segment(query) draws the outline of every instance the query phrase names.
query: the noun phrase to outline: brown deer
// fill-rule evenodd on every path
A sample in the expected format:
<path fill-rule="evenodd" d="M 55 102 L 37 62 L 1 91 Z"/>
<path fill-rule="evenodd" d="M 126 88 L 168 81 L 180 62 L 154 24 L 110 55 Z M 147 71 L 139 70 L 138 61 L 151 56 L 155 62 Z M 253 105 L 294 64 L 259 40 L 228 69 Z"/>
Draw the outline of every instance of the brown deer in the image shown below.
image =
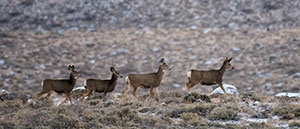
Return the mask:
<path fill-rule="evenodd" d="M 111 67 L 110 69 L 112 73 L 111 79 L 107 80 L 91 79 L 87 79 L 85 82 L 85 86 L 86 90 L 82 93 L 82 101 L 84 101 L 84 97 L 86 96 L 86 93 L 88 97 L 91 101 L 91 96 L 93 92 L 98 92 L 103 93 L 104 91 L 103 100 L 104 102 L 105 100 L 106 94 L 109 93 L 110 93 L 111 97 L 113 98 L 111 93 L 114 89 L 117 83 L 118 78 L 122 78 L 122 77 L 118 71 L 116 71 L 114 67 Z"/>
<path fill-rule="evenodd" d="M 158 71 L 153 73 L 143 74 L 129 74 L 125 79 L 126 85 L 126 89 L 122 91 L 122 96 L 124 96 L 124 95 L 129 89 L 133 88 L 133 95 L 137 100 L 136 92 L 139 87 L 146 88 L 150 88 L 150 94 L 147 100 L 153 96 L 153 90 L 155 87 L 159 97 L 158 85 L 159 86 L 163 77 L 164 71 L 168 69 L 171 70 L 167 64 L 167 62 L 166 64 L 163 57 L 160 61 L 160 65 Z"/>
<path fill-rule="evenodd" d="M 70 79 L 47 79 L 42 82 L 42 88 L 43 86 L 42 92 L 38 93 L 37 98 L 37 103 L 39 100 L 40 96 L 41 96 L 46 93 L 48 93 L 46 97 L 46 98 L 48 101 L 50 97 L 52 92 L 55 91 L 57 93 L 64 93 L 66 97 L 64 101 L 61 104 L 65 103 L 67 100 L 68 98 L 70 102 L 72 105 L 72 101 L 70 97 L 70 93 L 74 87 L 76 83 L 77 78 L 81 75 L 75 70 L 75 66 L 73 65 L 69 65 L 68 70 L 71 71 L 69 78 Z"/>
<path fill-rule="evenodd" d="M 231 62 L 232 58 L 229 59 L 226 57 L 223 63 L 223 64 L 219 70 L 211 70 L 207 71 L 197 70 L 189 70 L 191 71 L 187 72 L 188 80 L 189 81 L 186 85 L 188 91 L 189 90 L 193 87 L 199 83 L 202 85 L 211 85 L 218 84 L 224 92 L 226 94 L 227 94 L 222 84 L 222 78 L 224 74 L 227 69 L 230 70 L 235 68 L 232 65 L 231 67 L 230 60 Z"/>

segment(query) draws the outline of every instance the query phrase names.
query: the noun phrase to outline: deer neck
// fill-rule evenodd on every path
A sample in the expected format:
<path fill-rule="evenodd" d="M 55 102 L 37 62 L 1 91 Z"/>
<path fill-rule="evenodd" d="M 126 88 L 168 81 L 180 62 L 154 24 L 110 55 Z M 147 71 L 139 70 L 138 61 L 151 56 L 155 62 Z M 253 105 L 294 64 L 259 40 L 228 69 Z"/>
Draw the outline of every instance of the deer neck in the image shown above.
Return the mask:
<path fill-rule="evenodd" d="M 226 70 L 226 63 L 223 63 L 223 64 L 219 70 L 219 72 L 221 75 L 222 76 L 223 76 Z"/>
<path fill-rule="evenodd" d="M 112 84 L 113 83 L 117 83 L 115 82 L 119 79 L 118 78 L 113 72 L 112 75 L 110 82 Z"/>
<path fill-rule="evenodd" d="M 159 65 L 159 68 L 156 74 L 160 81 L 161 79 L 162 81 L 163 74 L 164 76 L 164 72 L 161 65 L 160 67 Z"/>
<path fill-rule="evenodd" d="M 71 72 L 70 74 L 69 81 L 72 86 L 75 86 L 76 82 L 76 80 L 73 74 Z"/>

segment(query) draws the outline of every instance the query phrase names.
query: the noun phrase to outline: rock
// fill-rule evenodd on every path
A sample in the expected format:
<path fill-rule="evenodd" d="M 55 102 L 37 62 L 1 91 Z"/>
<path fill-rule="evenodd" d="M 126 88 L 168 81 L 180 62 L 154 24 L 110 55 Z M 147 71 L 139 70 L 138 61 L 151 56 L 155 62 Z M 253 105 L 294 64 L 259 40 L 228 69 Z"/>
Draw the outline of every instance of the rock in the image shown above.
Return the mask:
<path fill-rule="evenodd" d="M 89 29 L 88 27 L 86 31 L 89 32 L 96 31 L 96 28 L 94 27 L 89 27 Z"/>
<path fill-rule="evenodd" d="M 0 60 L 0 65 L 4 65 L 5 63 L 5 61 L 4 60 Z"/>
<path fill-rule="evenodd" d="M 112 56 L 117 55 L 117 53 L 113 51 L 114 52 L 112 52 L 108 55 Z"/>
<path fill-rule="evenodd" d="M 207 28 L 203 30 L 203 33 L 207 33 L 211 31 L 211 28 Z"/>
<path fill-rule="evenodd" d="M 281 86 L 285 83 L 282 82 L 275 85 L 277 87 L 283 87 Z"/>
<path fill-rule="evenodd" d="M 226 92 L 229 94 L 239 95 L 239 92 L 238 92 L 236 87 L 232 85 L 228 84 L 223 84 L 223 86 Z M 210 95 L 219 94 L 224 94 L 223 90 L 219 87 L 215 89 Z"/>
<path fill-rule="evenodd" d="M 46 69 L 47 68 L 43 65 L 38 66 L 42 69 Z"/>
<path fill-rule="evenodd" d="M 81 92 L 86 90 L 85 87 L 86 86 L 79 86 L 81 87 L 77 87 L 72 90 L 72 92 Z"/>
<path fill-rule="evenodd" d="M 56 32 L 60 35 L 63 35 L 64 34 L 64 30 L 59 30 Z"/>
<path fill-rule="evenodd" d="M 270 89 L 272 86 L 272 84 L 270 83 L 266 83 L 265 86 L 266 89 Z"/>
<path fill-rule="evenodd" d="M 147 56 L 141 56 L 140 58 L 143 60 L 147 59 Z"/>
<path fill-rule="evenodd" d="M 281 97 L 300 97 L 300 93 L 294 93 L 286 92 L 282 92 L 277 94 L 274 96 Z"/>
<path fill-rule="evenodd" d="M 123 95 L 120 93 L 113 93 L 113 96 L 116 97 L 121 97 Z"/>
<path fill-rule="evenodd" d="M 175 84 L 174 82 L 173 87 L 177 88 L 181 86 L 180 85 L 176 83 Z"/>
<path fill-rule="evenodd" d="M 191 26 L 190 28 L 191 30 L 195 30 L 199 28 L 196 26 Z"/>
<path fill-rule="evenodd" d="M 159 48 L 152 48 L 151 51 L 155 52 L 159 51 Z"/>
<path fill-rule="evenodd" d="M 1 95 L 5 94 L 9 94 L 9 92 L 8 91 L 4 89 L 0 89 L 0 93 Z"/>
<path fill-rule="evenodd" d="M 117 53 L 125 53 L 129 51 L 127 49 L 119 48 L 117 49 Z"/>
<path fill-rule="evenodd" d="M 80 29 L 77 27 L 73 27 L 69 30 L 74 31 L 78 31 Z"/>
<path fill-rule="evenodd" d="M 232 48 L 233 51 L 240 51 L 240 48 Z"/>
<path fill-rule="evenodd" d="M 267 95 L 273 95 L 274 93 L 274 91 L 273 90 L 269 90 L 267 93 Z"/>
<path fill-rule="evenodd" d="M 93 60 L 88 61 L 92 64 L 93 64 L 97 61 Z"/>
<path fill-rule="evenodd" d="M 164 102 L 162 102 L 161 104 L 162 106 L 166 106 L 168 105 Z"/>
<path fill-rule="evenodd" d="M 298 72 L 294 74 L 294 78 L 300 77 L 300 72 Z"/>

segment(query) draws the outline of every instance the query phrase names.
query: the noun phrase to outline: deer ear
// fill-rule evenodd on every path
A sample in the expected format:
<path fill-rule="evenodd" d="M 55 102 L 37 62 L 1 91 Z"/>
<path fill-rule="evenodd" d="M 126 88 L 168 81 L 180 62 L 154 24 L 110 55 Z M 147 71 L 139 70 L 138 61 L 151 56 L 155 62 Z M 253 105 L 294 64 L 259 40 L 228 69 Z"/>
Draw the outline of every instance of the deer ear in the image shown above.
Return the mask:
<path fill-rule="evenodd" d="M 160 63 L 163 63 L 164 62 L 164 58 L 163 57 L 160 61 Z"/>
<path fill-rule="evenodd" d="M 232 60 L 232 56 L 231 58 L 226 61 L 229 62 Z"/>
<path fill-rule="evenodd" d="M 229 61 L 228 60 L 228 57 L 226 57 L 224 61 L 225 62 Z"/>
<path fill-rule="evenodd" d="M 71 64 L 70 66 L 69 64 L 68 70 L 71 70 L 72 68 Z"/>
<path fill-rule="evenodd" d="M 110 68 L 111 72 L 115 71 L 114 67 L 112 67 Z"/>

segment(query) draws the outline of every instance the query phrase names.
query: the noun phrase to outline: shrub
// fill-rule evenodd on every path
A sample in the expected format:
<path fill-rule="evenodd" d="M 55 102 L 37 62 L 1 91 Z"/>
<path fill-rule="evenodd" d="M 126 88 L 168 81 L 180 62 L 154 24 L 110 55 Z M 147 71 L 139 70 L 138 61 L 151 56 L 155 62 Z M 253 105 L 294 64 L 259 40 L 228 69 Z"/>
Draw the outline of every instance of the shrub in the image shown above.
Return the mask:
<path fill-rule="evenodd" d="M 199 99 L 206 102 L 211 102 L 210 98 L 208 98 L 210 97 L 204 94 L 199 94 L 195 92 L 191 92 L 193 93 L 188 94 L 183 97 L 183 100 L 184 102 L 193 103 L 199 100 Z"/>
<path fill-rule="evenodd" d="M 298 105 L 283 105 L 285 106 L 280 106 L 275 108 L 272 113 L 274 115 L 275 115 L 281 116 L 281 120 L 282 119 L 290 120 L 294 118 L 299 118 L 300 116 L 300 106 Z"/>
<path fill-rule="evenodd" d="M 296 127 L 300 128 L 300 121 L 294 121 L 290 123 L 289 122 L 289 127 L 293 128 Z"/>
<path fill-rule="evenodd" d="M 211 112 L 216 106 L 215 104 L 199 104 L 201 105 L 196 105 L 196 106 L 190 109 L 190 111 L 194 112 L 200 115 L 201 116 L 207 116 L 207 114 Z"/>
<path fill-rule="evenodd" d="M 239 119 L 238 112 L 238 111 L 233 109 L 232 107 L 228 106 L 224 107 L 217 107 L 213 110 L 209 116 L 209 119 L 212 120 L 237 120 Z"/>
<path fill-rule="evenodd" d="M 77 128 L 81 127 L 79 125 L 79 121 L 77 119 L 66 117 L 68 116 L 63 115 L 59 115 L 55 117 L 54 116 L 54 120 L 53 118 L 51 122 L 50 120 L 50 126 L 51 128 L 66 129 L 70 129 Z"/>
<path fill-rule="evenodd" d="M 181 117 L 184 121 L 186 124 L 194 126 L 197 126 L 205 124 L 206 121 L 203 121 L 201 118 L 201 117 L 194 113 L 183 113 L 182 112 Z"/>

